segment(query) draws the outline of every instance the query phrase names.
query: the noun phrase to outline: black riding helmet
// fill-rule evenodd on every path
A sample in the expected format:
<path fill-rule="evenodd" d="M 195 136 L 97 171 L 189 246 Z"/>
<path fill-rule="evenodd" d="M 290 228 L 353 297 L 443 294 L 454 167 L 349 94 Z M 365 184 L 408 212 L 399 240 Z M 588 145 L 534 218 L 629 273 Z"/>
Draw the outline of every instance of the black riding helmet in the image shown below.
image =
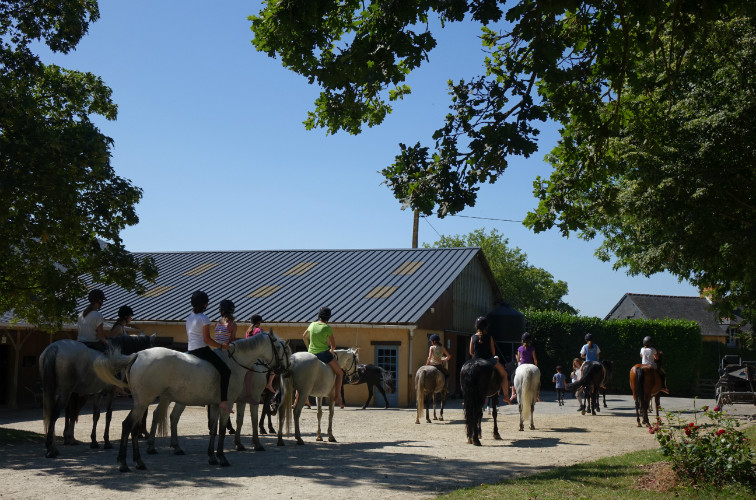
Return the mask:
<path fill-rule="evenodd" d="M 322 321 L 327 322 L 330 318 L 332 313 L 331 312 L 330 308 L 324 306 L 319 309 L 318 314 L 318 319 Z"/>
<path fill-rule="evenodd" d="M 438 334 L 434 334 L 430 336 L 429 340 L 432 342 L 437 341 L 435 342 L 440 342 L 441 340 L 439 335 Z"/>
<path fill-rule="evenodd" d="M 475 325 L 476 332 L 477 331 L 486 331 L 488 327 L 488 321 L 487 317 L 483 316 L 476 318 Z"/>
<path fill-rule="evenodd" d="M 653 340 L 651 336 L 645 336 L 643 340 L 643 346 L 646 347 L 652 347 L 653 345 Z"/>
<path fill-rule="evenodd" d="M 90 303 L 102 303 L 106 300 L 105 295 L 103 291 L 99 289 L 92 289 L 88 294 L 88 299 Z"/>
<path fill-rule="evenodd" d="M 227 316 L 233 314 L 235 310 L 235 306 L 233 302 L 229 299 L 221 300 L 219 307 L 221 317 L 222 316 Z"/>
<path fill-rule="evenodd" d="M 132 308 L 126 305 L 119 307 L 118 314 L 118 318 L 120 319 L 124 319 L 130 316 L 133 316 L 134 313 Z"/>
<path fill-rule="evenodd" d="M 585 340 L 586 342 L 594 340 L 593 339 L 593 337 L 591 333 L 587 333 L 585 336 Z"/>
<path fill-rule="evenodd" d="M 197 291 L 192 294 L 191 299 L 191 304 L 194 310 L 199 311 L 209 303 L 209 297 L 205 292 L 201 291 Z"/>
<path fill-rule="evenodd" d="M 528 332 L 524 332 L 521 338 L 522 342 L 532 342 L 532 335 Z"/>

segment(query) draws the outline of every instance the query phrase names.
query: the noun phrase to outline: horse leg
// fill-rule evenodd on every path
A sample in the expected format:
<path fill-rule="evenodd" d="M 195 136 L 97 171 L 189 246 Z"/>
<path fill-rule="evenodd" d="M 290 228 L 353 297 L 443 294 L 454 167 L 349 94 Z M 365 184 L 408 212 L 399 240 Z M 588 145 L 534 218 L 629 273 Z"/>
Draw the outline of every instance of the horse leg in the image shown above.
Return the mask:
<path fill-rule="evenodd" d="M 317 397 L 317 421 L 318 423 L 317 428 L 317 432 L 316 441 L 323 441 L 321 433 L 321 428 L 322 406 L 323 397 Z M 330 405 L 330 400 L 329 403 Z"/>
<path fill-rule="evenodd" d="M 656 417 L 658 423 L 659 420 L 659 416 L 660 398 L 660 394 L 659 394 L 655 395 Z"/>
<path fill-rule="evenodd" d="M 603 404 L 604 408 L 608 408 L 607 404 L 606 403 L 606 394 L 607 390 L 606 389 L 602 389 Z"/>
<path fill-rule="evenodd" d="M 270 418 L 269 411 L 269 407 L 272 395 L 269 391 L 265 390 L 264 389 L 263 394 L 261 399 L 262 409 L 259 420 L 257 423 L 260 434 L 267 434 L 265 426 L 265 421 L 266 415 Z M 255 423 L 254 419 L 252 423 Z"/>
<path fill-rule="evenodd" d="M 80 412 L 87 400 L 87 396 L 73 393 L 69 399 L 68 405 L 66 407 L 65 415 L 64 438 L 64 445 L 78 445 L 80 442 L 76 439 L 74 434 L 75 426 L 77 420 Z"/>
<path fill-rule="evenodd" d="M 369 382 L 365 385 L 367 385 L 368 391 L 368 397 L 365 403 L 361 409 L 366 409 L 370 402 L 373 397 L 373 387 L 372 383 Z"/>
<path fill-rule="evenodd" d="M 436 394 L 432 393 L 427 396 L 428 399 L 425 406 L 426 420 L 427 423 L 431 423 L 430 417 L 429 414 L 429 410 L 432 403 L 434 406 L 434 415 L 435 413 L 435 395 Z"/>
<path fill-rule="evenodd" d="M 337 442 L 332 432 L 332 424 L 334 412 L 335 405 L 333 401 L 331 401 L 333 400 L 329 401 L 329 413 L 328 432 L 329 442 Z"/>
<path fill-rule="evenodd" d="M 535 430 L 534 421 L 534 412 L 535 402 L 531 402 L 530 415 L 530 430 Z"/>
<path fill-rule="evenodd" d="M 305 444 L 301 437 L 299 422 L 304 403 L 308 398 L 301 398 L 297 405 L 293 411 L 295 430 L 295 439 L 298 445 L 303 445 Z M 320 418 L 318 418 L 318 428 L 320 425 Z M 318 404 L 320 404 L 320 400 L 318 397 Z M 279 429 L 279 435 L 281 431 L 279 427 Z M 279 421 L 279 426 L 282 424 Z"/>
<path fill-rule="evenodd" d="M 524 428 L 522 414 L 522 404 L 521 400 L 522 398 L 522 394 L 518 395 L 518 399 L 519 419 L 519 430 L 524 432 Z"/>
<path fill-rule="evenodd" d="M 437 399 L 435 391 L 432 395 L 433 411 L 433 420 L 438 420 L 436 411 L 437 403 L 438 402 Z"/>
<path fill-rule="evenodd" d="M 376 385 L 375 387 L 380 391 L 385 403 L 384 409 L 388 409 L 388 401 L 385 393 L 383 387 L 382 389 L 382 385 Z"/>
<path fill-rule="evenodd" d="M 265 449 L 261 443 L 259 439 L 258 428 L 254 424 L 256 422 L 258 422 L 258 411 L 259 405 L 251 404 L 251 418 L 253 423 L 253 434 L 252 440 L 253 446 L 255 451 L 265 451 Z"/>
<path fill-rule="evenodd" d="M 441 393 L 441 405 L 439 421 L 443 421 L 444 419 L 443 414 L 445 405 L 446 391 L 447 390 L 443 390 Z"/>
<path fill-rule="evenodd" d="M 245 451 L 246 449 L 241 442 L 241 439 L 243 423 L 246 406 L 246 402 L 242 400 L 237 400 L 236 405 L 236 425 L 237 423 L 236 432 L 234 435 L 234 447 L 236 451 Z M 253 430 L 255 426 L 255 421 L 253 417 L 252 422 Z M 230 415 L 229 420 L 230 422 Z"/>
<path fill-rule="evenodd" d="M 492 398 L 492 413 L 494 426 L 493 427 L 493 438 L 496 440 L 500 440 L 502 439 L 499 433 L 498 428 L 497 420 L 498 408 L 498 392 L 496 397 Z"/>
<path fill-rule="evenodd" d="M 52 396 L 48 396 L 43 399 L 43 404 L 47 407 L 45 413 L 49 414 L 46 430 L 45 428 L 46 439 L 45 437 L 46 457 L 49 458 L 55 458 L 60 455 L 55 443 L 55 424 L 60 415 L 61 406 L 61 400 L 57 395 L 53 394 Z"/>
<path fill-rule="evenodd" d="M 416 391 L 417 410 L 416 417 L 416 424 L 420 424 L 420 416 L 422 415 L 424 399 L 423 391 L 421 387 L 421 382 L 417 382 L 418 387 Z"/>
<path fill-rule="evenodd" d="M 230 414 L 224 413 L 220 417 L 220 425 L 218 425 L 219 432 L 218 435 L 218 444 L 216 454 L 217 459 L 220 465 L 224 467 L 227 466 L 231 466 L 225 455 L 224 450 L 224 444 L 225 440 L 226 430 L 230 421 Z"/>
<path fill-rule="evenodd" d="M 104 434 L 104 449 L 112 449 L 113 447 L 109 439 L 109 434 L 110 426 L 112 418 L 112 414 L 113 408 L 112 408 L 115 395 L 115 391 L 111 391 L 107 394 L 106 409 L 105 425 Z"/>
<path fill-rule="evenodd" d="M 138 414 L 141 415 L 142 408 L 138 408 L 135 406 L 130 412 L 124 420 L 122 424 L 122 431 L 117 459 L 120 472 L 129 472 L 130 470 L 126 461 L 127 448 L 129 436 L 131 434 L 133 445 L 133 456 L 135 463 L 138 459 L 137 468 L 146 468 L 140 458 L 136 434 L 134 430 L 137 424 L 135 416 Z"/>
<path fill-rule="evenodd" d="M 170 430 L 171 436 L 170 441 L 170 445 L 174 450 L 174 455 L 184 455 L 185 453 L 180 447 L 178 443 L 177 432 L 177 425 L 181 415 L 185 409 L 185 405 L 179 403 L 175 403 L 172 411 L 170 415 Z"/>
<path fill-rule="evenodd" d="M 214 450 L 216 437 L 218 433 L 218 427 L 219 413 L 218 405 L 208 405 L 208 427 L 210 439 L 207 451 L 208 459 L 208 463 L 211 465 L 219 465 L 219 463 Z M 225 426 L 223 430 L 225 433 Z M 224 426 L 225 422 L 223 422 Z"/>
<path fill-rule="evenodd" d="M 90 437 L 91 438 L 90 449 L 99 449 L 100 447 L 96 439 L 96 430 L 100 415 L 100 404 L 102 397 L 102 393 L 94 395 L 92 400 L 93 404 L 93 412 L 92 416 L 93 420 L 92 429 Z"/>
<path fill-rule="evenodd" d="M 592 391 L 591 398 L 592 403 L 591 406 L 591 414 L 595 416 L 597 411 L 601 411 L 598 408 L 599 405 L 598 400 L 598 388 L 594 387 Z"/>

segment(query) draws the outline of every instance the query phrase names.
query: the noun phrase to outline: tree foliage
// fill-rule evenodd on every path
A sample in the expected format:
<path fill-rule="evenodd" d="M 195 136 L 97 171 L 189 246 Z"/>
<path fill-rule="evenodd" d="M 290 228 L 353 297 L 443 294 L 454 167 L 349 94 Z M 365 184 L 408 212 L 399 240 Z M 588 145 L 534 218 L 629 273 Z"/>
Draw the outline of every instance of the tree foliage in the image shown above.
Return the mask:
<path fill-rule="evenodd" d="M 86 295 L 85 276 L 89 276 L 99 283 L 115 283 L 127 289 L 144 290 L 145 281 L 154 280 L 158 272 L 152 259 L 140 259 L 126 252 L 119 234 L 122 229 L 139 221 L 134 207 L 141 196 L 141 190 L 115 174 L 110 162 L 112 140 L 101 133 L 89 117 L 96 114 L 113 121 L 118 109 L 111 99 L 111 90 L 95 75 L 43 64 L 31 48 L 34 41 L 43 41 L 51 50 L 66 53 L 73 49 L 99 14 L 97 2 L 93 0 L 38 2 L 30 0 L 7 0 L 0 3 L 0 203 L 2 214 L 0 224 L 0 311 L 14 310 L 14 318 L 53 328 L 73 316 L 77 299 Z"/>
<path fill-rule="evenodd" d="M 441 236 L 441 239 L 430 245 L 426 244 L 426 248 L 442 248 L 481 247 L 505 301 L 513 307 L 523 310 L 528 309 L 555 311 L 572 314 L 579 312 L 564 301 L 563 297 L 569 292 L 567 282 L 557 280 L 546 270 L 529 264 L 525 253 L 517 247 L 509 248 L 507 239 L 495 229 L 486 234 L 484 229 L 478 229 L 466 235 Z"/>
<path fill-rule="evenodd" d="M 498 180 L 512 155 L 529 156 L 536 151 L 540 122 L 553 119 L 562 125 L 560 144 L 547 157 L 555 169 L 550 179 L 537 179 L 534 188 L 540 204 L 525 222 L 537 232 L 557 226 L 565 235 L 575 231 L 587 239 L 600 235 L 605 239 L 597 254 L 638 275 L 666 270 L 699 286 L 713 287 L 725 315 L 738 305 L 754 310 L 756 190 L 754 159 L 754 3 L 746 0 L 711 1 L 541 0 L 417 0 L 395 1 L 314 0 L 309 2 L 269 1 L 259 15 L 251 17 L 255 46 L 323 89 L 305 125 L 358 134 L 363 125 L 378 125 L 391 110 L 391 102 L 409 95 L 406 76 L 425 62 L 437 42 L 428 24 L 432 15 L 446 23 L 463 21 L 480 24 L 483 57 L 481 75 L 449 84 L 450 110 L 429 144 L 400 145 L 394 163 L 383 170 L 387 183 L 404 206 L 443 217 L 474 205 L 480 184 Z"/>

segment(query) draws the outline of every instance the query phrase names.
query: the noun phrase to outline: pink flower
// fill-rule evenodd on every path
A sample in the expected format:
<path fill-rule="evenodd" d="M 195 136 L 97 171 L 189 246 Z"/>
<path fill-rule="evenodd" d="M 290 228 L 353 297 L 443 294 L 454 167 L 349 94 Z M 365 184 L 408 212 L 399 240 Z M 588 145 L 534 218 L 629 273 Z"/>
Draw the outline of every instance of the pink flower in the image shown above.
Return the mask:
<path fill-rule="evenodd" d="M 692 422 L 688 424 L 688 427 L 692 427 L 690 428 L 694 427 L 695 424 Z"/>
<path fill-rule="evenodd" d="M 690 428 L 685 428 L 684 431 L 687 436 L 690 436 L 691 432 Z"/>
<path fill-rule="evenodd" d="M 720 436 L 727 432 L 723 429 L 719 429 L 715 434 L 716 436 Z"/>
<path fill-rule="evenodd" d="M 712 410 L 716 412 L 717 412 L 721 410 L 722 409 L 718 406 L 717 406 Z"/>

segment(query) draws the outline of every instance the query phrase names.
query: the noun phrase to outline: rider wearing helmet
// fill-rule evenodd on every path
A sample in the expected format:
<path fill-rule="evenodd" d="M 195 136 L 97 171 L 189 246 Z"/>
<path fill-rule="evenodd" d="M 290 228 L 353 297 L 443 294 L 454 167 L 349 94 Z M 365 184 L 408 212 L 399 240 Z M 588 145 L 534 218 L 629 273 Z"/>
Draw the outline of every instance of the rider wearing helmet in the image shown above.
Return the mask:
<path fill-rule="evenodd" d="M 657 362 L 659 359 L 660 352 L 655 349 L 653 345 L 653 340 L 651 336 L 646 336 L 643 340 L 643 346 L 640 351 L 641 360 L 641 364 L 649 365 L 656 369 L 662 381 L 662 392 L 669 393 L 666 383 L 666 374 Z"/>
<path fill-rule="evenodd" d="M 105 296 L 103 291 L 99 289 L 92 289 L 88 295 L 89 305 L 79 314 L 77 322 L 78 330 L 77 340 L 94 349 L 104 352 L 107 345 L 103 331 L 103 326 L 104 320 L 102 315 L 99 311 L 105 300 Z"/>
<path fill-rule="evenodd" d="M 518 366 L 524 364 L 531 364 L 538 365 L 535 349 L 532 344 L 532 337 L 530 333 L 526 332 L 521 336 L 522 345 L 518 349 L 516 356 Z"/>
<path fill-rule="evenodd" d="M 111 329 L 111 338 L 119 335 L 126 335 L 126 328 L 130 323 L 134 313 L 132 308 L 128 305 L 124 305 L 119 308 L 118 313 L 118 318 L 113 325 Z"/>
<path fill-rule="evenodd" d="M 319 309 L 318 316 L 318 320 L 310 324 L 303 334 L 307 346 L 309 339 L 308 351 L 316 356 L 320 360 L 328 365 L 333 371 L 336 376 L 336 381 L 334 389 L 335 393 L 334 403 L 344 409 L 344 405 L 341 398 L 341 390 L 343 379 L 343 370 L 339 365 L 334 352 L 336 344 L 332 328 L 328 324 L 331 314 L 330 308 L 324 306 Z"/>
<path fill-rule="evenodd" d="M 511 398 L 507 396 L 509 385 L 509 378 L 505 368 L 500 359 L 494 355 L 495 351 L 495 345 L 492 336 L 487 332 L 488 324 L 488 319 L 483 316 L 476 319 L 475 325 L 476 333 L 471 336 L 469 351 L 470 355 L 475 359 L 483 359 L 492 362 L 499 373 L 501 377 L 502 400 L 511 404 Z"/>
<path fill-rule="evenodd" d="M 593 341 L 593 337 L 591 333 L 587 333 L 584 338 L 585 338 L 586 343 L 581 349 L 580 354 L 584 362 L 593 361 L 599 362 L 600 349 Z M 602 380 L 601 387 L 602 389 L 606 389 L 605 385 L 606 375 L 606 370 L 602 364 L 602 368 L 604 373 L 604 380 Z"/>
<path fill-rule="evenodd" d="M 436 334 L 432 334 L 429 339 L 431 343 L 427 360 L 426 361 L 426 365 L 436 367 L 444 375 L 446 383 L 448 381 L 449 372 L 444 363 L 451 359 L 451 355 L 441 343 L 440 335 Z"/>
<path fill-rule="evenodd" d="M 220 375 L 220 399 L 219 408 L 228 413 L 233 413 L 228 401 L 228 388 L 230 376 L 230 369 L 226 364 L 211 347 L 215 347 L 224 350 L 228 350 L 230 344 L 217 342 L 210 336 L 210 319 L 203 313 L 207 308 L 209 301 L 208 295 L 202 291 L 195 291 L 190 298 L 193 312 L 186 319 L 186 326 L 188 342 L 188 353 L 212 364 L 218 371 Z"/>

